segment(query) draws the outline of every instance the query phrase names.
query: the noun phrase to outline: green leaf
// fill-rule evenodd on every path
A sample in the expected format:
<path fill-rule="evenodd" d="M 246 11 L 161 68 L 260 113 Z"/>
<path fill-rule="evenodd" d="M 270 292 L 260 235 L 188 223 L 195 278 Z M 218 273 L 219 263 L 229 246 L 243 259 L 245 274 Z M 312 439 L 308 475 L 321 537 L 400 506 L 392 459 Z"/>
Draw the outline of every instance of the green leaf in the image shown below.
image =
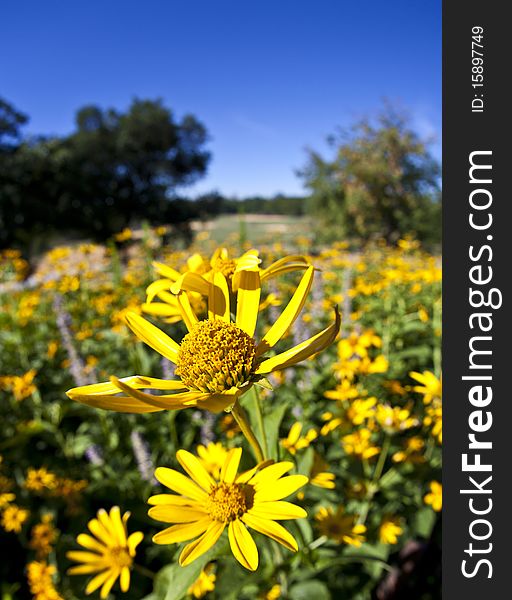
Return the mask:
<path fill-rule="evenodd" d="M 331 600 L 331 595 L 327 587 L 323 582 L 316 580 L 312 580 L 310 581 L 302 582 L 291 587 L 289 593 L 290 600 Z"/>
<path fill-rule="evenodd" d="M 181 600 L 186 594 L 191 585 L 196 581 L 200 574 L 202 569 L 210 562 L 224 555 L 228 552 L 228 543 L 226 538 L 219 542 L 211 549 L 188 566 L 182 567 L 177 563 L 165 567 L 159 571 L 155 579 L 154 588 L 153 592 L 142 600 Z"/>

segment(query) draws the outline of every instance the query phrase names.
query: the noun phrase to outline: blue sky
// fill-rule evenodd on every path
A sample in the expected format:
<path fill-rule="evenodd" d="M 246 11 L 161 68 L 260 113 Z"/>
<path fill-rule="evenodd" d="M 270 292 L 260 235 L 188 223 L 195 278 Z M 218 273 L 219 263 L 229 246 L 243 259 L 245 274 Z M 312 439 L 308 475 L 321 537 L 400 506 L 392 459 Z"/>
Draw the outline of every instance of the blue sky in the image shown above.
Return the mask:
<path fill-rule="evenodd" d="M 207 177 L 185 192 L 192 195 L 215 189 L 227 195 L 305 193 L 295 170 L 305 165 L 306 146 L 327 153 L 326 136 L 357 118 L 378 110 L 384 97 L 409 110 L 418 133 L 438 138 L 431 151 L 440 159 L 441 113 L 441 0 L 350 1 L 338 0 L 147 0 L 29 1 L 5 0 L 2 4 L 2 33 L 0 37 L 0 95 L 31 116 L 27 132 L 64 134 L 72 130 L 75 109 L 90 102 L 104 107 L 127 108 L 132 98 L 162 98 L 178 118 L 190 111 L 205 124 L 211 136 L 209 147 L 213 156 Z"/>

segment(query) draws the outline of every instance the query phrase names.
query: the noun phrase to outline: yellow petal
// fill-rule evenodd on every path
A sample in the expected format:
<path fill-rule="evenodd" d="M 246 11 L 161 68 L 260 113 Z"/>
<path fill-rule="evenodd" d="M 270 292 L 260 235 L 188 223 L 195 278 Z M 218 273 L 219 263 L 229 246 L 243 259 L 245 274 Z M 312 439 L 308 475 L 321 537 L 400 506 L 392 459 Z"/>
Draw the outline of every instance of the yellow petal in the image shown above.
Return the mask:
<path fill-rule="evenodd" d="M 292 271 L 303 269 L 307 269 L 311 264 L 308 258 L 301 255 L 289 255 L 278 260 L 262 271 L 261 276 L 262 281 L 281 274 Z"/>
<path fill-rule="evenodd" d="M 120 568 L 116 568 L 111 570 L 109 578 L 105 581 L 101 589 L 100 596 L 102 600 L 105 600 L 108 596 L 116 580 L 120 574 Z"/>
<path fill-rule="evenodd" d="M 164 277 L 174 281 L 178 280 L 182 276 L 179 272 L 164 264 L 155 261 L 152 264 L 158 274 L 162 275 Z"/>
<path fill-rule="evenodd" d="M 79 551 L 69 551 L 65 554 L 68 559 L 83 563 L 101 563 L 104 561 L 104 557 L 100 555 L 91 552 Z"/>
<path fill-rule="evenodd" d="M 90 395 L 91 396 L 75 394 L 72 398 L 75 401 L 92 407 L 119 412 L 130 413 L 144 413 L 157 412 L 163 410 L 163 409 L 143 403 L 140 401 L 130 397 Z"/>
<path fill-rule="evenodd" d="M 102 565 L 96 564 L 84 564 L 71 567 L 65 572 L 70 575 L 79 575 L 95 573 L 103 570 L 108 567 L 102 563 Z"/>
<path fill-rule="evenodd" d="M 187 545 L 183 550 L 179 558 L 179 564 L 182 566 L 186 566 L 192 562 L 197 558 L 209 550 L 217 541 L 225 528 L 225 524 L 215 521 L 210 524 L 208 528 L 201 537 Z"/>
<path fill-rule="evenodd" d="M 158 494 L 153 496 L 148 499 L 148 503 L 154 505 L 188 506 L 197 508 L 201 506 L 198 502 L 184 497 L 171 494 Z"/>
<path fill-rule="evenodd" d="M 107 570 L 99 574 L 92 579 L 90 581 L 86 587 L 85 592 L 87 596 L 92 593 L 101 586 L 102 586 L 104 582 L 108 579 L 111 574 L 111 569 L 107 569 Z"/>
<path fill-rule="evenodd" d="M 94 518 L 88 522 L 88 527 L 93 535 L 107 546 L 110 547 L 112 544 L 112 539 L 111 535 L 107 529 L 102 525 L 98 519 Z"/>
<path fill-rule="evenodd" d="M 220 477 L 220 481 L 227 483 L 233 483 L 236 477 L 242 453 L 242 448 L 232 448 L 228 453 L 222 466 Z"/>
<path fill-rule="evenodd" d="M 272 464 L 264 468 L 257 472 L 250 482 L 256 489 L 269 482 L 277 481 L 280 477 L 289 471 L 295 466 L 291 461 L 283 461 L 278 463 Z"/>
<path fill-rule="evenodd" d="M 189 332 L 194 328 L 198 321 L 197 317 L 191 306 L 188 296 L 186 292 L 180 292 L 176 297 L 177 302 L 179 307 L 182 318 Z"/>
<path fill-rule="evenodd" d="M 174 282 L 169 279 L 160 279 L 151 283 L 146 289 L 146 302 L 151 303 L 155 296 L 157 296 L 161 291 L 165 290 L 169 290 Z"/>
<path fill-rule="evenodd" d="M 267 502 L 258 502 L 249 510 L 249 514 L 262 518 L 276 520 L 294 519 L 307 517 L 307 513 L 303 508 L 291 503 L 283 501 L 271 501 Z"/>
<path fill-rule="evenodd" d="M 140 306 L 143 312 L 157 316 L 164 317 L 177 317 L 182 318 L 176 302 L 176 305 L 171 305 L 167 303 L 161 302 L 152 302 L 150 303 L 144 303 Z M 174 296 L 172 298 L 176 299 Z"/>
<path fill-rule="evenodd" d="M 121 571 L 120 581 L 120 585 L 121 589 L 123 592 L 127 592 L 129 588 L 130 584 L 130 571 L 128 567 L 123 567 Z"/>
<path fill-rule="evenodd" d="M 125 525 L 121 519 L 120 510 L 118 506 L 113 506 L 110 511 L 110 519 L 121 547 L 125 547 L 127 539 L 126 533 L 126 529 Z"/>
<path fill-rule="evenodd" d="M 298 549 L 297 543 L 294 537 L 281 525 L 271 520 L 261 518 L 245 513 L 241 519 L 248 526 L 276 541 L 292 551 L 296 552 Z"/>
<path fill-rule="evenodd" d="M 163 356 L 176 363 L 178 358 L 179 346 L 175 341 L 158 328 L 139 315 L 131 311 L 126 313 L 125 320 L 128 325 L 139 339 L 145 343 Z"/>
<path fill-rule="evenodd" d="M 136 551 L 136 547 L 142 542 L 144 535 L 142 532 L 138 531 L 132 533 L 127 540 L 127 545 L 130 556 L 135 556 Z"/>
<path fill-rule="evenodd" d="M 177 459 L 183 468 L 193 480 L 208 493 L 215 484 L 215 482 L 198 458 L 186 450 L 180 449 L 176 454 Z"/>
<path fill-rule="evenodd" d="M 303 342 L 284 352 L 263 361 L 256 370 L 256 374 L 264 374 L 272 371 L 286 368 L 304 360 L 319 352 L 331 344 L 335 339 L 340 327 L 340 316 L 336 308 L 336 313 L 335 322 L 325 329 Z"/>
<path fill-rule="evenodd" d="M 172 469 L 164 467 L 158 467 L 155 472 L 155 476 L 158 481 L 170 489 L 194 500 L 201 502 L 207 501 L 207 493 L 187 477 L 181 473 Z"/>
<path fill-rule="evenodd" d="M 314 267 L 310 266 L 304 274 L 301 280 L 288 304 L 276 321 L 265 335 L 258 346 L 257 353 L 262 354 L 277 343 L 294 322 L 300 313 L 304 305 L 312 285 L 314 274 Z"/>
<path fill-rule="evenodd" d="M 251 535 L 243 523 L 237 519 L 230 522 L 228 530 L 228 536 L 231 549 L 233 554 L 240 564 L 253 572 L 257 569 L 259 560 L 257 547 Z"/>
<path fill-rule="evenodd" d="M 237 294 L 237 301 L 236 324 L 251 337 L 254 335 L 259 309 L 259 304 L 261 291 L 260 276 L 258 271 L 252 271 L 244 270 L 240 272 L 240 279 Z"/>
<path fill-rule="evenodd" d="M 104 552 L 104 545 L 99 542 L 91 536 L 82 533 L 78 535 L 77 539 L 77 543 L 87 549 L 102 553 Z"/>
<path fill-rule="evenodd" d="M 207 513 L 201 510 L 188 507 L 180 507 L 165 505 L 157 505 L 149 509 L 148 513 L 151 518 L 166 523 L 185 523 L 196 522 L 207 517 Z"/>
<path fill-rule="evenodd" d="M 265 484 L 258 487 L 255 494 L 254 501 L 258 502 L 279 500 L 292 494 L 308 482 L 308 478 L 303 475 L 291 475 L 282 478 L 277 481 L 266 482 Z"/>
<path fill-rule="evenodd" d="M 194 400 L 202 396 L 208 396 L 208 394 L 197 392 L 188 391 L 183 393 L 179 393 L 168 395 L 157 395 L 149 394 L 133 388 L 115 377 L 113 375 L 110 380 L 115 383 L 121 390 L 140 401 L 160 409 L 171 410 L 175 410 L 184 408 L 187 406 L 184 402 Z"/>
<path fill-rule="evenodd" d="M 178 524 L 167 528 L 153 536 L 152 541 L 157 544 L 162 545 L 177 543 L 189 540 L 203 534 L 212 523 L 211 519 L 209 517 L 193 523 Z"/>
<path fill-rule="evenodd" d="M 209 286 L 208 301 L 208 313 L 209 319 L 220 319 L 225 322 L 230 322 L 230 306 L 229 291 L 227 281 L 224 275 L 218 271 L 213 274 L 213 280 Z"/>
<path fill-rule="evenodd" d="M 179 277 L 179 278 L 171 288 L 172 294 L 177 294 L 183 291 L 195 292 L 207 297 L 209 290 L 209 283 L 200 275 L 192 272 L 188 272 Z"/>

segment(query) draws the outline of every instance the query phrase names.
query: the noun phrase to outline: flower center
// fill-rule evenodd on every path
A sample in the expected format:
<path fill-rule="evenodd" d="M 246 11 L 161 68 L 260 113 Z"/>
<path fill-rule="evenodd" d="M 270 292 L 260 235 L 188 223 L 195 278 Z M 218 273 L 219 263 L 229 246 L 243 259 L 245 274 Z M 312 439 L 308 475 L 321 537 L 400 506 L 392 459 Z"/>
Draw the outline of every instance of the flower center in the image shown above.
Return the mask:
<path fill-rule="evenodd" d="M 253 505 L 254 490 L 252 486 L 245 484 L 234 484 L 220 483 L 211 490 L 206 505 L 206 509 L 213 520 L 221 522 L 230 522 L 240 517 L 248 511 Z"/>
<path fill-rule="evenodd" d="M 125 547 L 110 547 L 106 552 L 109 564 L 120 569 L 124 567 L 131 567 L 133 560 Z"/>
<path fill-rule="evenodd" d="M 234 273 L 236 268 L 236 264 L 234 260 L 229 259 L 225 259 L 218 257 L 214 262 L 212 268 L 214 271 L 222 273 L 229 281 Z"/>
<path fill-rule="evenodd" d="M 204 320 L 198 322 L 194 328 L 182 340 L 178 356 L 176 373 L 188 388 L 204 392 L 217 393 L 228 390 L 233 387 L 239 387 L 249 379 L 252 371 L 255 353 L 254 339 L 234 324 L 218 320 Z"/>

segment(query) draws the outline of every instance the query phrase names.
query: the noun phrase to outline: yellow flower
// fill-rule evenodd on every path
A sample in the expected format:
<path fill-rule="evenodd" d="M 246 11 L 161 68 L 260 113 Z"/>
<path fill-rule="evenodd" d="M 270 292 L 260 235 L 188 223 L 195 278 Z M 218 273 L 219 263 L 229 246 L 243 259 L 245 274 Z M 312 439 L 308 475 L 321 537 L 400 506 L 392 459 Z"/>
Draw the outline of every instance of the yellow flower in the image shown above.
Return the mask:
<path fill-rule="evenodd" d="M 349 379 L 343 379 L 336 387 L 334 390 L 329 390 L 324 393 L 325 397 L 330 399 L 342 401 L 349 400 L 353 400 L 357 398 L 361 395 L 357 388 L 353 384 Z"/>
<path fill-rule="evenodd" d="M 227 248 L 217 248 L 208 263 L 200 254 L 194 254 L 187 260 L 187 272 L 196 275 L 196 284 L 199 278 L 203 280 L 203 284 L 214 283 L 215 273 L 220 273 L 225 277 L 228 288 L 230 294 L 236 293 L 239 283 L 239 272 L 248 265 L 252 268 L 257 268 L 262 281 L 286 272 L 308 268 L 310 263 L 305 257 L 296 255 L 286 257 L 272 264 L 266 269 L 260 269 L 258 265 L 261 261 L 257 250 L 251 249 L 238 258 L 230 258 Z M 158 273 L 164 279 L 158 279 L 148 286 L 146 303 L 142 305 L 142 310 L 147 313 L 162 317 L 168 322 L 172 323 L 182 320 L 182 314 L 175 295 L 168 292 L 176 285 L 183 283 L 183 274 L 162 263 L 154 262 L 153 265 Z M 189 300 L 198 315 L 204 308 L 201 298 L 202 291 L 195 284 L 189 289 L 185 288 Z M 275 306 L 280 304 L 272 294 L 260 304 L 259 310 L 271 305 Z M 164 302 L 154 302 L 155 297 Z"/>
<path fill-rule="evenodd" d="M 281 596 L 281 586 L 278 584 L 274 584 L 270 590 L 264 595 L 264 600 L 277 600 L 282 597 Z"/>
<path fill-rule="evenodd" d="M 57 481 L 56 476 L 44 467 L 38 469 L 30 468 L 28 469 L 24 485 L 26 489 L 35 492 L 40 492 L 46 489 L 50 490 L 54 489 Z"/>
<path fill-rule="evenodd" d="M 302 429 L 302 425 L 300 422 L 296 422 L 290 429 L 287 438 L 280 440 L 282 446 L 286 449 L 293 455 L 295 455 L 297 451 L 309 447 L 310 443 L 318 437 L 318 435 L 315 429 L 310 429 L 304 437 L 300 437 Z"/>
<path fill-rule="evenodd" d="M 94 537 L 84 533 L 77 536 L 77 543 L 88 551 L 70 551 L 65 554 L 69 559 L 82 564 L 72 567 L 66 572 L 71 575 L 98 573 L 89 582 L 85 590 L 86 596 L 101 587 L 100 597 L 104 600 L 119 577 L 121 590 L 124 592 L 128 591 L 130 584 L 130 573 L 137 546 L 143 539 L 143 533 L 139 531 L 127 535 L 127 523 L 130 513 L 126 511 L 121 518 L 119 506 L 113 506 L 108 514 L 103 508 L 97 512 L 97 518 L 91 519 L 87 525 Z"/>
<path fill-rule="evenodd" d="M 8 532 L 12 531 L 18 534 L 21 530 L 23 525 L 30 515 L 29 511 L 13 504 L 9 504 L 3 511 L 1 521 L 2 527 Z"/>
<path fill-rule="evenodd" d="M 185 546 L 179 558 L 179 564 L 184 567 L 209 550 L 217 541 L 227 526 L 230 546 L 234 557 L 246 568 L 253 571 L 258 568 L 258 551 L 248 527 L 266 535 L 293 551 L 298 551 L 297 542 L 289 532 L 275 521 L 307 517 L 306 513 L 301 507 L 281 500 L 295 492 L 307 482 L 307 477 L 300 475 L 281 477 L 293 467 L 292 462 L 281 462 L 273 464 L 263 463 L 237 476 L 242 453 L 240 447 L 229 451 L 218 479 L 214 479 L 195 456 L 184 450 L 179 450 L 175 456 L 190 478 L 175 470 L 161 467 L 156 469 L 155 476 L 164 485 L 179 494 L 159 494 L 150 498 L 148 502 L 153 505 L 148 514 L 156 520 L 175 524 L 154 535 L 153 541 L 158 544 L 170 544 L 193 540 Z"/>
<path fill-rule="evenodd" d="M 53 359 L 55 355 L 57 352 L 59 346 L 57 341 L 53 340 L 48 343 L 47 352 L 47 357 L 49 360 Z"/>
<path fill-rule="evenodd" d="M 434 398 L 442 398 L 442 378 L 437 378 L 434 373 L 425 370 L 423 373 L 415 372 L 410 372 L 409 376 L 421 384 L 420 386 L 414 386 L 413 390 L 423 395 L 425 404 L 431 403 Z"/>
<path fill-rule="evenodd" d="M 387 433 L 391 434 L 403 431 L 416 426 L 419 424 L 418 419 L 412 416 L 409 408 L 397 406 L 393 407 L 386 404 L 379 404 L 376 409 L 375 418 L 378 423 Z"/>
<path fill-rule="evenodd" d="M 434 398 L 431 404 L 426 407 L 426 415 L 423 420 L 423 423 L 426 427 L 430 427 L 430 432 L 433 437 L 437 439 L 438 443 L 442 445 L 442 431 L 443 427 L 442 414 L 442 404 L 440 398 Z"/>
<path fill-rule="evenodd" d="M 436 481 L 430 481 L 430 492 L 424 496 L 424 502 L 428 505 L 432 506 L 433 510 L 437 512 L 441 511 L 442 507 L 442 484 Z"/>
<path fill-rule="evenodd" d="M 366 526 L 362 524 L 356 524 L 356 515 L 345 515 L 343 507 L 339 506 L 335 512 L 331 507 L 327 508 L 321 507 L 315 516 L 321 534 L 340 543 L 344 543 L 358 547 L 365 541 Z"/>
<path fill-rule="evenodd" d="M 345 452 L 350 455 L 354 455 L 362 459 L 368 459 L 380 453 L 380 448 L 372 445 L 371 440 L 371 433 L 369 429 L 364 428 L 356 431 L 354 433 L 343 436 L 342 442 Z"/>
<path fill-rule="evenodd" d="M 30 396 L 37 390 L 37 388 L 33 381 L 37 372 L 36 370 L 32 369 L 21 376 L 8 376 L 0 377 L 0 388 L 11 391 L 18 402 Z"/>
<path fill-rule="evenodd" d="M 226 459 L 228 452 L 220 442 L 215 443 L 211 441 L 207 446 L 201 445 L 197 446 L 197 451 L 198 457 L 204 467 L 214 478 L 218 478 L 223 465 Z"/>
<path fill-rule="evenodd" d="M 425 444 L 424 440 L 420 437 L 414 436 L 405 441 L 404 449 L 394 453 L 392 457 L 393 462 L 399 463 L 402 462 L 408 462 L 414 464 L 421 463 L 425 461 L 422 451 L 423 451 Z"/>
<path fill-rule="evenodd" d="M 374 396 L 366 399 L 354 400 L 346 412 L 346 415 L 354 425 L 361 425 L 367 420 L 374 417 L 375 413 L 375 407 L 377 403 L 377 400 Z"/>
<path fill-rule="evenodd" d="M 5 507 L 13 501 L 14 501 L 16 497 L 14 493 L 5 492 L 1 492 L 0 495 L 0 509 L 4 508 Z"/>
<path fill-rule="evenodd" d="M 213 572 L 213 565 L 211 564 L 202 570 L 197 580 L 191 585 L 187 592 L 192 595 L 198 599 L 203 597 L 209 592 L 214 590 L 215 588 L 216 575 Z"/>
<path fill-rule="evenodd" d="M 57 531 L 52 523 L 53 519 L 52 515 L 47 514 L 43 516 L 41 522 L 34 526 L 31 531 L 31 538 L 29 543 L 29 547 L 36 552 L 36 555 L 38 559 L 44 558 L 50 554 L 57 537 Z"/>
<path fill-rule="evenodd" d="M 254 337 L 258 312 L 261 284 L 259 267 L 244 264 L 244 268 L 236 273 L 237 283 L 236 321 L 231 323 L 230 295 L 225 275 L 215 271 L 212 282 L 207 282 L 199 275 L 188 272 L 176 284 L 177 298 L 188 333 L 179 344 L 135 312 L 126 314 L 126 321 L 137 337 L 176 365 L 177 380 L 165 380 L 137 375 L 120 379 L 112 376 L 110 382 L 95 384 L 72 389 L 66 393 L 72 399 L 94 407 L 124 412 L 152 412 L 185 408 L 195 406 L 217 412 L 233 407 L 238 398 L 269 373 L 290 367 L 323 350 L 334 341 L 340 326 L 339 312 L 335 311 L 335 321 L 325 329 L 300 344 L 266 359 L 262 357 L 285 335 L 300 313 L 312 284 L 314 272 L 313 265 L 307 268 L 293 296 L 277 320 L 257 344 Z M 209 319 L 199 321 L 183 291 L 194 286 L 208 297 Z M 141 391 L 141 388 L 173 392 L 159 395 Z"/>
<path fill-rule="evenodd" d="M 398 541 L 398 537 L 403 533 L 403 529 L 400 522 L 400 518 L 396 517 L 389 516 L 384 518 L 379 528 L 379 539 L 381 543 L 386 544 L 396 544 Z"/>
<path fill-rule="evenodd" d="M 55 588 L 52 579 L 56 572 L 55 566 L 49 565 L 45 562 L 34 561 L 27 564 L 27 577 L 30 591 L 33 596 L 34 600 L 64 600 Z"/>

